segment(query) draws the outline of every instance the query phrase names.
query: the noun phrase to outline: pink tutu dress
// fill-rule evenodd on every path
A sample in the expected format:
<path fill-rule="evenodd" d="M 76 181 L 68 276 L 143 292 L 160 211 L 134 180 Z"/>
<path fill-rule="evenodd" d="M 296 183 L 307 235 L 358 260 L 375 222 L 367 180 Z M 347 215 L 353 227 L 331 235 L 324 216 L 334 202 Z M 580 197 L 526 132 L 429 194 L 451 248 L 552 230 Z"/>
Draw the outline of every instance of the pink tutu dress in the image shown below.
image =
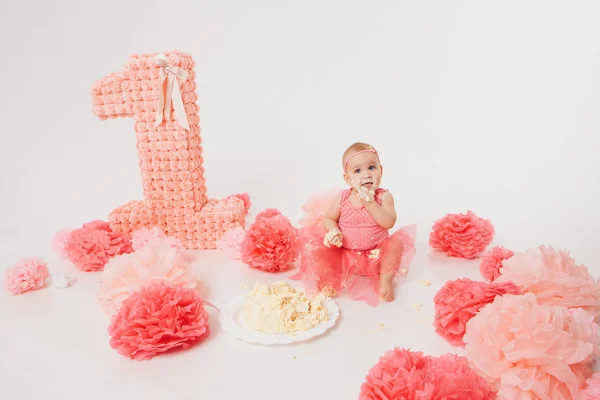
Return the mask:
<path fill-rule="evenodd" d="M 306 291 L 310 296 L 328 286 L 339 294 L 345 289 L 351 299 L 366 301 L 369 305 L 376 306 L 379 301 L 379 293 L 380 273 L 404 276 L 408 271 L 409 266 L 415 254 L 414 242 L 416 234 L 416 225 L 411 225 L 401 228 L 390 235 L 387 229 L 383 228 L 376 223 L 364 206 L 354 206 L 350 200 L 351 189 L 342 190 L 340 205 L 340 216 L 338 225 L 343 236 L 342 248 L 324 246 L 326 229 L 320 224 L 301 228 L 300 235 L 302 246 L 299 271 L 288 279 L 302 281 Z M 376 190 L 375 201 L 381 205 L 383 196 L 386 190 L 381 188 Z"/>

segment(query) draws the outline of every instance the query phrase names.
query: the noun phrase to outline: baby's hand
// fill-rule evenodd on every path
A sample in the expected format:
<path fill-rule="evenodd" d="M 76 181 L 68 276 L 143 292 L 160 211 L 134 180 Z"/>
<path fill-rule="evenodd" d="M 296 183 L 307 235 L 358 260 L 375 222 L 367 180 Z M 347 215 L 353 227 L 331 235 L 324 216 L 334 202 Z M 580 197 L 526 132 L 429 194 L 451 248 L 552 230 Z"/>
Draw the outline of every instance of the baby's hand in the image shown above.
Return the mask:
<path fill-rule="evenodd" d="M 375 190 L 366 188 L 367 187 L 361 186 L 357 189 L 357 194 L 360 200 L 367 203 L 373 202 L 375 198 Z"/>
<path fill-rule="evenodd" d="M 335 246 L 339 248 L 342 244 L 342 234 L 340 230 L 336 228 L 335 228 L 333 229 L 332 229 L 325 235 L 323 244 L 327 247 L 331 247 L 331 245 Z"/>

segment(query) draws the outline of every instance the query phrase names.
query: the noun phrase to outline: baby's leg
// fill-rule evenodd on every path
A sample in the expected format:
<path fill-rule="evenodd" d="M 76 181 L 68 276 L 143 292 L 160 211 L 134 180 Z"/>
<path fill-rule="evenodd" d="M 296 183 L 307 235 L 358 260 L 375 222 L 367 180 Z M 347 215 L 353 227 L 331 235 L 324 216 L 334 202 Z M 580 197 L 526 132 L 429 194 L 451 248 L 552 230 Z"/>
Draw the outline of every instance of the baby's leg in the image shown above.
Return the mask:
<path fill-rule="evenodd" d="M 382 254 L 382 260 L 380 266 L 380 297 L 384 300 L 389 302 L 394 300 L 394 295 L 393 280 L 398 271 L 402 259 L 403 245 L 401 241 L 391 241 L 385 250 L 384 254 Z"/>

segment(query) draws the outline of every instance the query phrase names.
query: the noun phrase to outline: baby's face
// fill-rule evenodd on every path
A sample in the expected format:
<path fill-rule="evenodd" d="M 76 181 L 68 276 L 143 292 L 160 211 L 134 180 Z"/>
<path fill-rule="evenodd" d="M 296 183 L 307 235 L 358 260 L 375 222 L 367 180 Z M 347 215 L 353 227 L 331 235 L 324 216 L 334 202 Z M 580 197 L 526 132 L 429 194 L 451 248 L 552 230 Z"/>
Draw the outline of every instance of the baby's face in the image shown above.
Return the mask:
<path fill-rule="evenodd" d="M 378 156 L 372 152 L 362 152 L 364 153 L 357 154 L 350 158 L 347 164 L 344 176 L 345 181 L 354 188 L 357 189 L 363 186 L 368 189 L 374 190 L 378 188 L 380 184 L 382 176 L 382 166 L 380 165 Z"/>

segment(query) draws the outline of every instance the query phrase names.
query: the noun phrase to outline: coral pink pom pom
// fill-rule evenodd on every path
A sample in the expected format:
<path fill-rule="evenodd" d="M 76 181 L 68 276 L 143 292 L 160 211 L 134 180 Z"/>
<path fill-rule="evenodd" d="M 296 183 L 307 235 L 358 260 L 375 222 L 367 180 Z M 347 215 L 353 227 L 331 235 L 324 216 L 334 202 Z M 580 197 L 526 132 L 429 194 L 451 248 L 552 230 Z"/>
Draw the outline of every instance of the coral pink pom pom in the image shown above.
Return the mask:
<path fill-rule="evenodd" d="M 47 265 L 41 258 L 33 257 L 22 260 L 12 267 L 7 269 L 5 274 L 6 280 L 6 287 L 9 292 L 15 295 L 20 294 L 43 287 L 49 275 Z"/>
<path fill-rule="evenodd" d="M 207 337 L 210 332 L 208 314 L 197 292 L 191 289 L 183 288 L 161 282 L 145 286 L 125 300 L 121 308 L 113 317 L 108 330 L 111 338 L 110 345 L 122 355 L 140 361 L 150 359 L 156 355 L 177 349 L 187 349 Z"/>
<path fill-rule="evenodd" d="M 494 302 L 484 307 L 468 322 L 464 339 L 468 358 L 472 368 L 499 390 L 499 397 L 503 399 L 578 399 L 586 379 L 591 376 L 591 363 L 598 350 L 597 346 L 598 328 L 590 314 L 581 309 L 569 309 L 562 307 L 539 305 L 531 292 L 520 295 L 497 296 Z"/>
<path fill-rule="evenodd" d="M 501 296 L 507 294 L 520 294 L 519 288 L 512 283 L 496 284 L 490 284 L 483 282 L 473 281 L 467 278 L 449 281 L 434 295 L 435 313 L 434 325 L 437 333 L 445 339 L 451 344 L 457 346 L 464 346 L 463 337 L 466 329 L 466 325 L 469 320 L 478 313 L 480 309 L 494 300 L 496 296 Z"/>
<path fill-rule="evenodd" d="M 276 272 L 285 270 L 297 259 L 300 248 L 300 242 L 298 230 L 292 226 L 290 220 L 275 209 L 268 209 L 258 214 L 255 221 L 248 230 L 242 246 L 241 255 L 241 260 L 252 267 L 269 272 Z"/>
<path fill-rule="evenodd" d="M 595 372 L 593 376 L 586 381 L 586 387 L 582 393 L 582 400 L 596 400 L 600 399 L 600 372 Z"/>
<path fill-rule="evenodd" d="M 226 232 L 217 242 L 217 248 L 224 251 L 228 258 L 232 260 L 239 260 L 241 257 L 241 249 L 246 235 L 246 231 L 240 227 L 236 227 Z"/>
<path fill-rule="evenodd" d="M 448 354 L 438 357 L 425 356 L 420 352 L 412 352 L 408 350 L 396 348 L 392 351 L 388 351 L 370 371 L 360 389 L 359 400 L 432 399 L 449 399 L 490 400 L 495 398 L 495 394 L 489 384 L 479 377 L 470 369 L 466 358 Z"/>
<path fill-rule="evenodd" d="M 118 255 L 132 252 L 131 241 L 131 237 L 127 234 L 112 231 L 107 223 L 103 221 L 95 221 L 84 224 L 81 228 L 73 230 L 65 247 L 66 252 L 69 259 L 79 270 L 88 272 L 93 271 L 101 271 L 110 258 Z"/>
<path fill-rule="evenodd" d="M 587 267 L 576 264 L 567 251 L 556 251 L 551 247 L 541 246 L 522 253 L 517 253 L 510 258 L 504 261 L 501 275 L 497 278 L 496 282 L 512 282 L 519 286 L 523 292 L 531 292 L 535 295 L 539 304 L 563 306 L 569 308 L 576 308 L 580 307 L 590 312 L 596 317 L 600 316 L 600 283 L 588 271 Z"/>
<path fill-rule="evenodd" d="M 501 246 L 498 246 L 483 254 L 480 264 L 480 271 L 483 277 L 490 282 L 492 282 L 501 274 L 500 270 L 503 266 L 502 262 L 507 259 L 508 259 L 514 255 L 514 252 Z"/>
<path fill-rule="evenodd" d="M 492 241 L 495 231 L 490 221 L 479 217 L 469 210 L 466 214 L 448 214 L 434 223 L 430 236 L 429 243 L 433 248 L 442 250 L 450 256 L 471 259 L 476 258 Z"/>
<path fill-rule="evenodd" d="M 333 189 L 324 193 L 313 196 L 302 206 L 302 209 L 305 213 L 305 217 L 300 219 L 300 224 L 304 226 L 319 226 L 331 205 L 335 197 L 340 193 L 340 189 Z"/>
<path fill-rule="evenodd" d="M 227 197 L 230 198 L 235 197 L 243 201 L 244 205 L 245 212 L 249 212 L 248 211 L 250 208 L 252 203 L 251 202 L 250 196 L 246 193 L 239 193 L 241 194 L 237 194 L 229 196 Z"/>
<path fill-rule="evenodd" d="M 71 236 L 73 229 L 65 229 L 58 232 L 54 235 L 52 245 L 55 251 L 59 254 L 62 259 L 68 259 L 68 254 L 66 248 L 68 242 Z"/>

